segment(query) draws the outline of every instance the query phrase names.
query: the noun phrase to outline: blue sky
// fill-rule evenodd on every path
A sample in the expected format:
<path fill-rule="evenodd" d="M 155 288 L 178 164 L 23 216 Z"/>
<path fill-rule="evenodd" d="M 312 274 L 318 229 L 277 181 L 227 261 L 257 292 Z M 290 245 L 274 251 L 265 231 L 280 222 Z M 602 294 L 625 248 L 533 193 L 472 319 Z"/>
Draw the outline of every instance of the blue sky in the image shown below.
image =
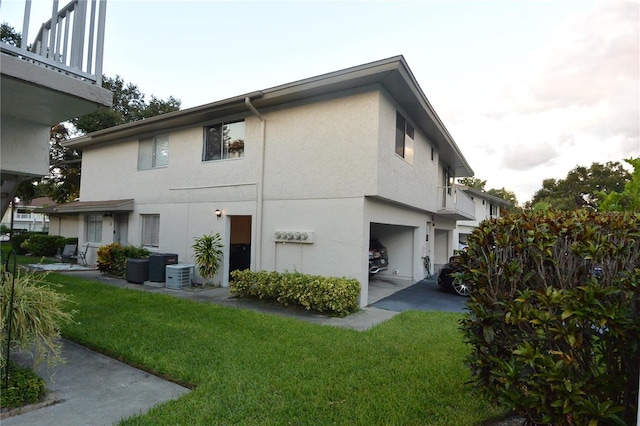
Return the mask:
<path fill-rule="evenodd" d="M 618 161 L 640 155 L 640 22 L 638 1 L 520 1 L 516 0 L 470 1 L 317 1 L 139 1 L 108 0 L 104 64 L 104 75 L 119 75 L 138 86 L 147 96 L 176 97 L 187 108 L 401 54 L 406 59 L 416 79 L 479 178 L 487 181 L 486 188 L 505 188 L 515 192 L 520 202 L 527 201 L 546 178 L 562 178 L 577 165 L 589 166 L 594 162 Z M 5 21 L 14 7 L 23 8 L 21 0 L 3 0 L 1 12 Z"/>

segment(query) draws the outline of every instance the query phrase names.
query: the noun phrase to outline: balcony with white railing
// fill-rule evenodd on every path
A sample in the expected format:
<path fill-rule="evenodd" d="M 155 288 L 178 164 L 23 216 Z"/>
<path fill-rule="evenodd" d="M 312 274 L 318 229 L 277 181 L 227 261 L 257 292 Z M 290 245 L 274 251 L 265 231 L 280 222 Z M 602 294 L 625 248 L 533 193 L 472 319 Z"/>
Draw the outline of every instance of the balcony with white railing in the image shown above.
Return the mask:
<path fill-rule="evenodd" d="M 102 87 L 102 66 L 105 31 L 106 0 L 73 0 L 61 8 L 58 0 L 48 1 L 15 0 L 0 2 L 0 13 L 3 22 L 20 34 L 20 41 L 10 38 L 0 42 L 1 78 L 0 103 L 2 107 L 0 112 L 2 149 L 0 160 L 1 179 L 0 198 L 0 213 L 4 215 L 21 181 L 48 173 L 48 157 L 50 129 L 52 125 L 95 112 L 99 108 L 112 106 L 112 93 Z"/>
<path fill-rule="evenodd" d="M 475 204 L 473 200 L 461 190 L 455 186 L 438 187 L 438 208 L 437 212 L 438 214 L 454 220 L 475 220 Z"/>
<path fill-rule="evenodd" d="M 31 42 L 29 30 L 32 25 L 32 0 L 25 0 L 22 27 L 14 25 L 15 29 L 21 33 L 21 44 L 17 46 L 9 43 L 0 43 L 1 52 L 44 67 L 49 68 L 86 81 L 92 84 L 101 85 L 102 66 L 106 11 L 106 0 L 74 0 L 60 9 L 58 0 L 50 1 L 52 14 L 49 20 L 41 24 L 40 29 Z M 43 2 L 38 2 L 41 7 Z"/>

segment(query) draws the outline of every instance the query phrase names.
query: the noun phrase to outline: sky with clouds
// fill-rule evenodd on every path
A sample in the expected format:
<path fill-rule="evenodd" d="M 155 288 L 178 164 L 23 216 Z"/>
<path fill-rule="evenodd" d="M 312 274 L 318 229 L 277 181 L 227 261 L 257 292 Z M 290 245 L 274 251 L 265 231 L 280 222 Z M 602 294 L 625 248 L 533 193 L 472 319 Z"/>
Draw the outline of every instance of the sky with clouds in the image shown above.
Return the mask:
<path fill-rule="evenodd" d="M 236 1 L 232 2 L 210 1 L 108 0 L 103 74 L 120 77 L 137 85 L 149 97 L 176 97 L 187 108 L 401 54 L 405 58 L 422 89 L 479 178 L 487 181 L 486 188 L 504 188 L 515 192 L 520 203 L 528 201 L 546 178 L 563 178 L 575 167 L 640 156 L 640 1 L 535 1 L 531 0 L 453 1 Z M 14 7 L 23 8 L 24 0 L 2 0 L 3 22 Z M 34 2 L 32 13 L 37 14 L 38 2 Z"/>

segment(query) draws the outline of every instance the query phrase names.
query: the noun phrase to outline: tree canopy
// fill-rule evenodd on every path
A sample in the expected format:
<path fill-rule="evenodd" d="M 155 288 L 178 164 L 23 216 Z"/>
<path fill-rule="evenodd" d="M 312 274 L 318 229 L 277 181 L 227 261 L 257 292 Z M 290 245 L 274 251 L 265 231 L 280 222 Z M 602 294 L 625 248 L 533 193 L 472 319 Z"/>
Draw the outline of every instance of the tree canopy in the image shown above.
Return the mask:
<path fill-rule="evenodd" d="M 547 179 L 543 180 L 542 188 L 533 195 L 532 200 L 527 203 L 528 208 L 543 205 L 559 210 L 568 211 L 583 208 L 598 209 L 598 204 L 604 194 L 617 193 L 621 192 L 631 177 L 629 173 L 619 161 L 602 164 L 595 162 L 590 167 L 578 166 L 569 172 L 565 179 Z"/>
<path fill-rule="evenodd" d="M 21 34 L 18 32 L 11 26 L 4 21 L 0 26 L 0 41 L 5 43 L 19 47 L 21 43 Z"/>
<path fill-rule="evenodd" d="M 516 211 L 521 210 L 521 206 L 520 208 L 515 193 L 504 188 L 497 189 L 493 189 L 485 190 L 486 182 L 488 181 L 473 177 L 468 177 L 466 178 L 460 178 L 458 181 L 459 184 L 481 191 L 486 192 L 487 194 L 495 196 L 511 203 L 511 206 L 504 208 L 508 211 Z"/>
<path fill-rule="evenodd" d="M 72 123 L 80 133 L 86 134 L 111 127 L 140 120 L 165 113 L 180 110 L 181 101 L 171 96 L 165 100 L 152 96 L 149 102 L 145 101 L 145 96 L 134 83 L 126 83 L 118 74 L 114 78 L 104 76 L 102 86 L 113 93 L 113 104 L 111 108 L 101 109 L 94 113 L 73 119 Z"/>
<path fill-rule="evenodd" d="M 602 193 L 598 195 L 603 199 L 599 204 L 599 210 L 604 211 L 627 211 L 640 212 L 640 157 L 636 158 L 624 159 L 628 164 L 632 166 L 634 170 L 631 174 L 631 178 L 626 182 L 622 191 L 617 192 Z"/>
<path fill-rule="evenodd" d="M 485 186 L 487 181 L 474 177 L 464 177 L 466 178 L 462 178 L 458 179 L 458 183 L 462 185 L 468 186 L 468 187 L 479 190 L 484 191 Z"/>

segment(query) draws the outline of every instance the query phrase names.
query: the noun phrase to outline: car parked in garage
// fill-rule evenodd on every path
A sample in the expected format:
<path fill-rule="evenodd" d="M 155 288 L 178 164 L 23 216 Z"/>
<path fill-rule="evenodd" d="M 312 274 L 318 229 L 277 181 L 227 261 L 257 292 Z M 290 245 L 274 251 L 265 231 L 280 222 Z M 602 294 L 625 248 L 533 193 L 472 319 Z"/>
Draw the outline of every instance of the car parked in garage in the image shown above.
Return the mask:
<path fill-rule="evenodd" d="M 449 262 L 442 267 L 438 275 L 437 282 L 440 287 L 449 291 L 451 291 L 461 296 L 469 296 L 473 284 L 464 281 L 458 276 L 456 274 L 462 271 L 462 267 L 459 262 L 459 256 L 451 256 Z"/>
<path fill-rule="evenodd" d="M 380 272 L 388 270 L 388 253 L 386 247 L 380 243 L 377 239 L 370 239 L 369 258 L 369 276 L 374 275 Z"/>

